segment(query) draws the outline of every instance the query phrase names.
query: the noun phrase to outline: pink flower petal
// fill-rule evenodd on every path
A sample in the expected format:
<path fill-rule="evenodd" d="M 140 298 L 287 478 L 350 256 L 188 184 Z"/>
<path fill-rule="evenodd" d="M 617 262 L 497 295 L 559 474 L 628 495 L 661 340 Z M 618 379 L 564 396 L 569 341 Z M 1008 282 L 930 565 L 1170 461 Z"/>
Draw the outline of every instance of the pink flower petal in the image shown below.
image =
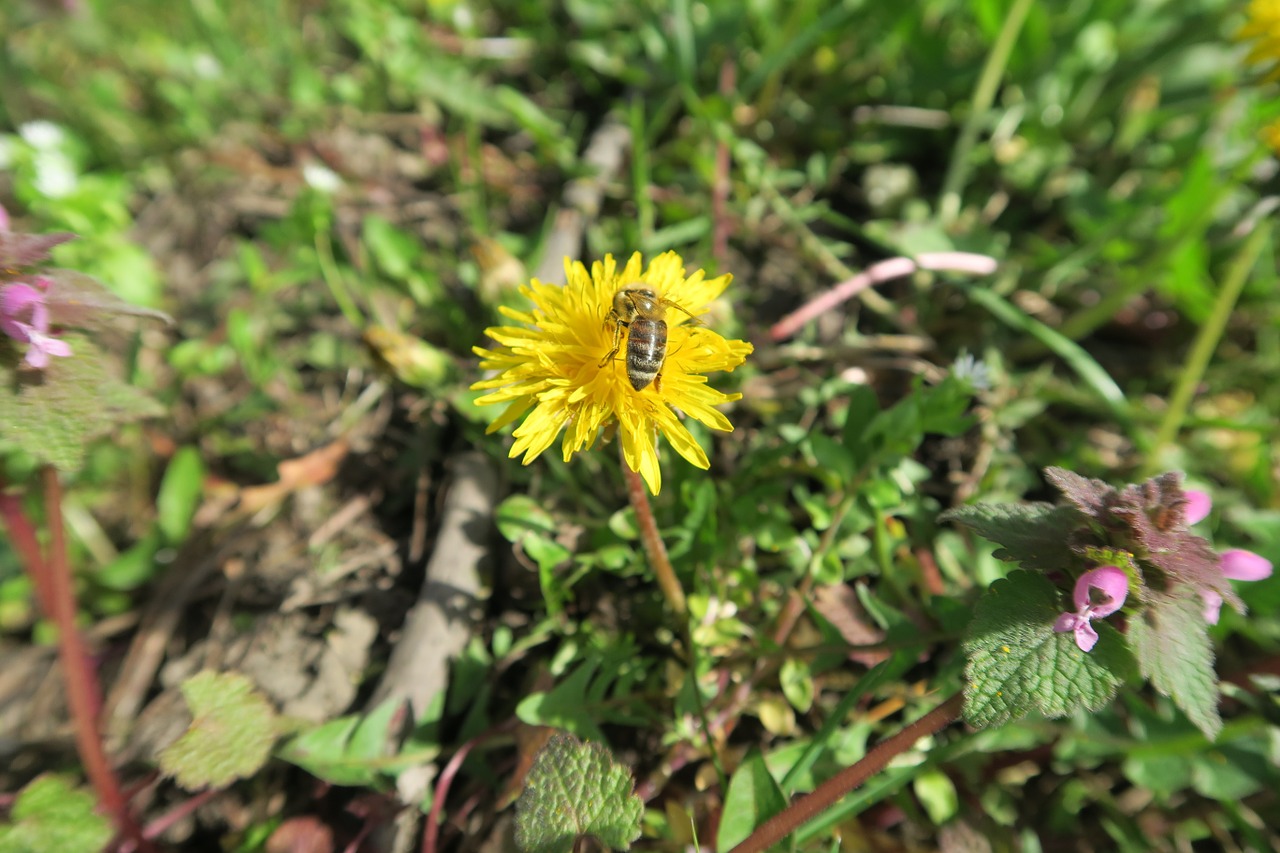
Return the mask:
<path fill-rule="evenodd" d="M 1220 566 L 1224 576 L 1232 580 L 1251 581 L 1261 580 L 1270 576 L 1273 569 L 1272 563 L 1256 553 L 1241 549 L 1232 549 L 1221 553 L 1220 558 Z"/>
<path fill-rule="evenodd" d="M 1217 624 L 1219 620 L 1221 607 L 1223 602 L 1222 596 L 1217 591 L 1202 589 L 1199 592 L 1203 600 L 1204 606 L 1202 612 L 1207 623 L 1212 624 Z"/>
<path fill-rule="evenodd" d="M 1212 500 L 1209 494 L 1203 491 L 1189 489 L 1184 492 L 1186 500 L 1184 508 L 1185 521 L 1187 525 L 1194 525 L 1208 516 L 1212 505 Z"/>
<path fill-rule="evenodd" d="M 44 297 L 42 293 L 30 285 L 23 283 L 13 283 L 0 288 L 0 315 L 9 318 L 19 319 L 30 306 L 44 302 Z"/>
<path fill-rule="evenodd" d="M 19 340 L 27 340 L 26 333 L 31 329 L 41 332 L 47 332 L 49 328 L 49 313 L 45 293 L 25 283 L 13 283 L 0 288 L 0 330 L 9 336 Z"/>
<path fill-rule="evenodd" d="M 1059 633 L 1063 633 L 1075 630 L 1082 621 L 1087 624 L 1088 620 L 1075 613 L 1067 612 L 1063 612 L 1057 619 L 1053 627 L 1053 631 Z"/>
<path fill-rule="evenodd" d="M 1075 640 L 1079 648 L 1086 653 L 1091 651 L 1098 641 L 1099 637 L 1095 629 L 1091 625 L 1088 620 L 1084 620 L 1081 624 L 1077 625 L 1074 631 Z"/>
<path fill-rule="evenodd" d="M 1092 617 L 1104 617 L 1117 611 L 1122 607 L 1127 597 L 1128 579 L 1122 570 L 1113 566 L 1103 566 L 1087 572 L 1078 579 L 1073 590 L 1073 601 L 1083 614 L 1088 608 L 1088 615 Z M 1096 597 L 1092 594 L 1092 590 L 1097 590 L 1101 595 Z"/>

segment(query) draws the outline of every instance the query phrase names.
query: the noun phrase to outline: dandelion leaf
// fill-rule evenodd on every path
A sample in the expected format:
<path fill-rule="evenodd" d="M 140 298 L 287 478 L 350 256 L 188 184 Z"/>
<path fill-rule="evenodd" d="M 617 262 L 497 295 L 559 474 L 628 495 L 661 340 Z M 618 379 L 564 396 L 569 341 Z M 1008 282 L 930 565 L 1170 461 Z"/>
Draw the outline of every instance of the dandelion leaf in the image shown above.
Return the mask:
<path fill-rule="evenodd" d="M 224 787 L 237 779 L 251 776 L 265 765 L 279 732 L 279 725 L 273 708 L 245 676 L 235 673 L 218 673 L 207 671 L 194 676 L 182 685 L 182 692 L 194 718 L 186 733 L 159 754 L 160 769 L 187 790 Z"/>
<path fill-rule="evenodd" d="M 965 640 L 966 674 L 964 715 L 976 727 L 999 725 L 1035 711 L 1052 718 L 1103 708 L 1133 665 L 1120 635 L 1106 623 L 1094 623 L 1101 639 L 1092 652 L 1087 654 L 1078 648 L 1071 633 L 1054 633 L 1052 625 L 1063 608 L 1055 587 L 1042 575 L 1016 570 L 1007 578 L 995 582 L 979 602 Z"/>
<path fill-rule="evenodd" d="M 627 768 L 615 762 L 606 749 L 597 744 L 583 742 L 570 734 L 561 732 L 553 736 L 535 758 L 517 805 L 516 824 L 516 844 L 525 853 L 570 853 L 578 839 L 589 836 L 609 850 L 627 850 L 640 835 L 643 803 L 633 791 L 633 779 Z"/>

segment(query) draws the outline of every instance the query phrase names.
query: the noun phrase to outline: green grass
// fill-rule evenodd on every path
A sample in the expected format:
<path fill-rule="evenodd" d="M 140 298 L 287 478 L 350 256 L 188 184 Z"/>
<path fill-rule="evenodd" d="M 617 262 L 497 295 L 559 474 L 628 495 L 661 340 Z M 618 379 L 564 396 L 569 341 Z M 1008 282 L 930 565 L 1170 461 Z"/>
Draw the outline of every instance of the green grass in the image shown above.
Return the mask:
<path fill-rule="evenodd" d="M 936 516 L 958 502 L 1053 499 L 1038 472 L 1051 464 L 1118 484 L 1175 468 L 1215 496 L 1212 539 L 1280 560 L 1280 303 L 1269 214 L 1277 161 L 1258 133 L 1280 114 L 1276 85 L 1245 65 L 1237 3 L 821 2 L 404 2 L 83 2 L 75 13 L 21 0 L 0 10 L 0 202 L 26 230 L 79 232 L 55 258 L 178 320 L 171 330 L 119 335 L 116 370 L 164 402 L 170 415 L 95 448 L 67 488 L 84 623 L 142 611 L 172 575 L 243 535 L 242 567 L 190 601 L 169 655 L 190 661 L 200 641 L 249 635 L 309 578 L 305 637 L 325 637 L 340 603 L 377 619 L 354 699 L 325 716 L 363 713 L 432 545 L 452 458 L 478 448 L 502 478 L 498 552 L 483 616 L 433 723 L 415 732 L 415 748 L 445 756 L 492 727 L 452 783 L 446 815 L 477 802 L 465 837 L 443 833 L 448 849 L 470 849 L 490 833 L 516 768 L 515 719 L 601 737 L 651 790 L 645 838 L 712 843 L 723 782 L 755 747 L 787 796 L 809 789 L 960 687 L 960 641 L 977 595 L 1009 568 Z M 969 832 L 1002 849 L 1163 849 L 1276 843 L 1275 701 L 1246 675 L 1271 669 L 1280 647 L 1280 577 L 1240 588 L 1251 612 L 1213 629 L 1221 674 L 1232 677 L 1221 739 L 1209 745 L 1167 700 L 1148 690 L 1126 694 L 1096 715 L 937 735 L 801 836 L 803 850 L 885 826 L 896 843 L 932 846 Z M 665 449 L 656 518 L 691 603 L 694 662 L 673 654 L 683 630 L 665 609 L 643 553 L 612 443 L 563 463 L 556 447 L 526 468 L 506 458 L 510 436 L 489 436 L 469 385 L 481 377 L 472 350 L 529 276 L 549 262 L 564 186 L 591 175 L 583 152 L 607 121 L 630 131 L 629 154 L 583 219 L 583 260 L 676 249 L 692 268 L 735 275 L 715 328 L 757 346 L 744 368 L 711 383 L 741 394 L 727 436 L 690 427 L 713 461 L 703 473 Z M 300 771 L 278 762 L 230 790 L 254 815 L 235 826 L 198 819 L 179 847 L 257 850 L 279 820 L 309 813 L 334 822 L 350 794 L 311 803 Z M 768 338 L 770 324 L 849 275 L 892 256 L 951 250 L 991 254 L 1000 264 L 992 277 L 926 272 L 884 283 L 779 343 Z M 331 477 L 254 515 L 237 517 L 219 497 L 278 479 L 277 465 L 342 438 L 352 451 Z M 0 630 L 15 649 L 48 639 L 15 552 L 0 538 Z M 36 119 L 56 123 L 76 190 L 50 197 L 46 158 L 18 132 Z M 69 747 L 52 758 L 24 740 L 0 790 L 16 793 L 38 769 L 77 770 Z M 988 365 L 992 384 L 972 400 L 937 380 L 966 351 Z M 11 483 L 31 482 L 30 461 L 0 438 L 0 468 Z M 362 340 L 373 326 L 412 336 L 378 360 Z M 892 673 L 862 682 L 873 654 L 846 655 L 859 631 Z M 807 599 L 784 645 L 774 633 L 795 590 Z M 340 533 L 315 533 L 353 500 L 369 502 Z M 321 163 L 343 180 L 336 193 L 309 184 L 305 169 Z M 188 797 L 167 782 L 144 821 Z M 855 600 L 843 610 L 811 602 L 840 588 Z M 684 768 L 667 781 L 656 770 L 675 759 Z M 394 558 L 361 560 L 387 542 Z"/>

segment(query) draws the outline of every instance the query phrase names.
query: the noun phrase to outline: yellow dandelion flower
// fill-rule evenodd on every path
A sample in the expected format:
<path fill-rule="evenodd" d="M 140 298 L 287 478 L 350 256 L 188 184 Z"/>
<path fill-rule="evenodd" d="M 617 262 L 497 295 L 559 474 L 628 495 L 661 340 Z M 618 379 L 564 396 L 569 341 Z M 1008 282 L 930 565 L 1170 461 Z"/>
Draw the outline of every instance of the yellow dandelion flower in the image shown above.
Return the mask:
<path fill-rule="evenodd" d="M 1280 157 L 1280 120 L 1276 120 L 1271 122 L 1262 129 L 1261 133 L 1261 137 L 1264 143 L 1267 144 L 1276 155 Z"/>
<path fill-rule="evenodd" d="M 485 333 L 499 345 L 493 349 L 474 348 L 483 369 L 500 371 L 495 377 L 473 384 L 472 390 L 493 390 L 475 401 L 479 404 L 508 404 L 487 430 L 491 433 L 524 417 L 513 433 L 512 459 L 523 454 L 522 464 L 530 464 L 564 431 L 562 450 L 566 463 L 578 451 L 591 448 L 603 428 L 616 424 L 626 465 L 643 476 L 651 492 L 657 494 L 662 484 L 655 439 L 660 432 L 680 455 L 699 468 L 708 469 L 710 460 L 678 417 L 677 410 L 713 429 L 728 432 L 734 428 L 716 406 L 739 399 L 741 394 L 725 394 L 708 386 L 706 372 L 734 370 L 754 348 L 748 342 L 728 340 L 694 319 L 730 284 L 730 274 L 707 280 L 702 269 L 686 277 L 682 257 L 671 251 L 657 257 L 643 271 L 641 254 L 636 252 L 620 270 L 611 254 L 592 264 L 590 271 L 580 262 L 565 261 L 566 283 L 563 287 L 534 280 L 520 290 L 534 305 L 530 312 L 501 307 L 502 315 L 522 325 L 489 327 Z M 625 363 L 627 330 L 609 319 L 616 293 L 627 286 L 641 283 L 661 300 L 668 340 L 659 378 L 636 391 Z M 621 349 L 608 359 L 617 342 Z"/>
<path fill-rule="evenodd" d="M 1266 64 L 1272 66 L 1268 79 L 1280 79 L 1280 0 L 1251 0 L 1246 12 L 1247 21 L 1236 36 L 1241 40 L 1254 42 L 1247 56 L 1247 62 Z"/>

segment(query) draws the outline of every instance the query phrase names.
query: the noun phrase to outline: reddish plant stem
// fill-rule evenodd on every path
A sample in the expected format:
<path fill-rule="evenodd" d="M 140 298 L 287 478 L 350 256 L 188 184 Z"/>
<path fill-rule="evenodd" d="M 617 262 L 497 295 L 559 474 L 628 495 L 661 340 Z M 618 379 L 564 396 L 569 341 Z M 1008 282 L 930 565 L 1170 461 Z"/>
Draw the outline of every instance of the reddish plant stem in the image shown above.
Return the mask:
<path fill-rule="evenodd" d="M 687 612 L 687 604 L 683 589 L 671 563 L 666 549 L 661 537 L 649 502 L 645 484 L 640 474 L 632 470 L 624 458 L 622 464 L 629 498 L 636 515 L 642 541 L 661 590 L 668 604 L 677 616 L 684 617 Z"/>
<path fill-rule="evenodd" d="M 224 792 L 220 789 L 210 789 L 194 795 L 178 804 L 159 817 L 149 822 L 143 831 L 143 837 L 150 839 L 155 839 L 182 820 L 193 814 L 196 810 Z M 133 848 L 127 846 L 122 846 L 122 853 L 126 853 Z"/>
<path fill-rule="evenodd" d="M 729 853 L 761 853 L 781 841 L 805 823 L 831 807 L 848 793 L 861 785 L 887 765 L 891 759 L 909 749 L 922 737 L 936 733 L 958 718 L 962 705 L 962 695 L 956 694 L 931 711 L 896 734 L 876 745 L 860 760 L 819 785 L 814 791 L 798 799 L 782 812 L 769 819 L 742 842 L 733 848 Z"/>
<path fill-rule="evenodd" d="M 4 519 L 13 545 L 28 568 L 28 573 L 32 580 L 40 610 L 47 615 L 52 612 L 52 594 L 49 584 L 49 576 L 44 564 L 44 560 L 35 529 L 22 507 L 21 499 L 18 495 L 5 492 L 6 482 L 0 477 L 0 516 Z"/>
<path fill-rule="evenodd" d="M 770 330 L 770 339 L 776 342 L 787 339 L 800 330 L 803 326 L 869 287 L 896 278 L 912 274 L 918 269 L 969 273 L 975 275 L 989 275 L 997 269 L 996 259 L 987 256 L 962 252 L 921 253 L 917 258 L 898 257 L 880 261 L 816 297 L 775 324 Z"/>
<path fill-rule="evenodd" d="M 505 723 L 500 723 L 481 733 L 461 745 L 438 775 L 431 809 L 426 817 L 421 848 L 424 853 L 434 853 L 437 848 L 440 823 L 440 815 L 448 796 L 452 784 L 468 755 L 475 747 L 496 736 L 513 728 L 515 720 Z"/>
<path fill-rule="evenodd" d="M 81 635 L 75 624 L 76 606 L 61 509 L 62 493 L 57 471 L 49 465 L 42 469 L 45 509 L 50 538 L 47 560 L 31 567 L 33 572 L 46 574 L 49 610 L 45 613 L 57 626 L 59 655 L 68 704 L 74 723 L 77 748 L 86 773 L 98 796 L 100 807 L 113 817 L 118 832 L 130 841 L 137 850 L 147 851 L 155 849 L 134 820 L 120 786 L 106 754 L 98 724 L 101 696 L 97 678 Z"/>

